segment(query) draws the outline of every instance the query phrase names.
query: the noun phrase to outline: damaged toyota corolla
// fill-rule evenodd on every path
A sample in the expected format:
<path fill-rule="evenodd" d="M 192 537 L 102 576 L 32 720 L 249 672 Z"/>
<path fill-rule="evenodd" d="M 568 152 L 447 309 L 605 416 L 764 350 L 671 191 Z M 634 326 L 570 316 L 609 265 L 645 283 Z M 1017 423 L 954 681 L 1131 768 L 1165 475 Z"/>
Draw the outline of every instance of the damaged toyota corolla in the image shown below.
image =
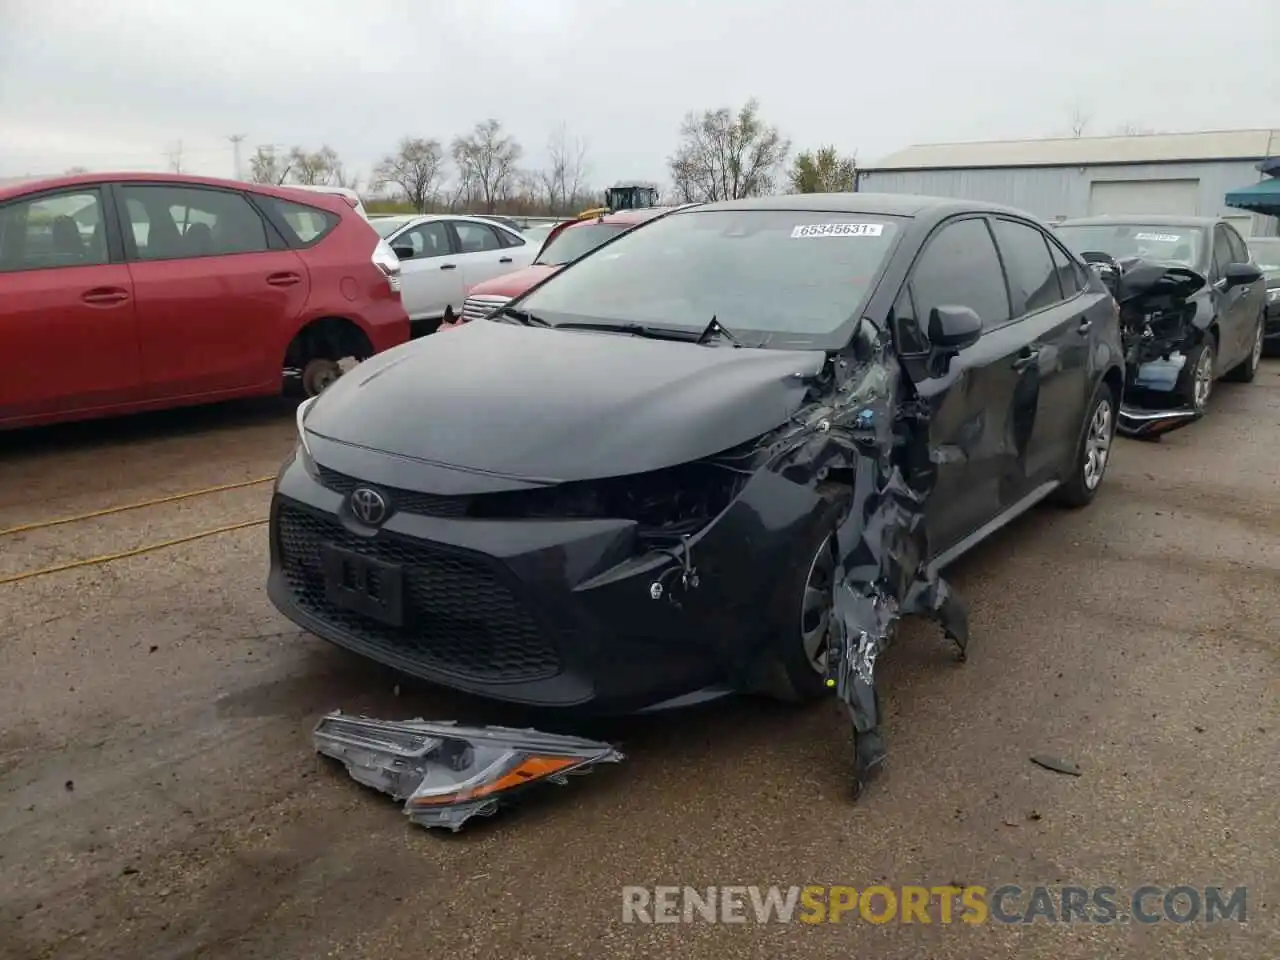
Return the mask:
<path fill-rule="evenodd" d="M 1059 222 L 1056 233 L 1097 268 L 1120 304 L 1128 377 L 1118 428 L 1123 434 L 1139 438 L 1155 438 L 1203 417 L 1216 379 L 1252 382 L 1263 354 L 1266 296 L 1261 270 L 1253 261 L 1246 244 L 1231 224 L 1214 218 L 1101 216 Z"/>
<path fill-rule="evenodd" d="M 858 790 L 884 757 L 873 668 L 902 614 L 932 615 L 964 654 L 967 616 L 937 570 L 1051 493 L 1073 507 L 1091 502 L 1106 470 L 1124 378 L 1115 303 L 1097 276 L 1030 217 L 1011 209 L 943 199 L 854 193 L 721 202 L 678 212 L 608 242 L 486 319 L 370 359 L 298 411 L 299 444 L 278 478 L 272 505 L 270 598 L 287 617 L 319 636 L 412 675 L 488 698 L 541 707 L 628 713 L 740 690 L 802 701 L 836 690 L 854 724 L 854 784 Z"/>

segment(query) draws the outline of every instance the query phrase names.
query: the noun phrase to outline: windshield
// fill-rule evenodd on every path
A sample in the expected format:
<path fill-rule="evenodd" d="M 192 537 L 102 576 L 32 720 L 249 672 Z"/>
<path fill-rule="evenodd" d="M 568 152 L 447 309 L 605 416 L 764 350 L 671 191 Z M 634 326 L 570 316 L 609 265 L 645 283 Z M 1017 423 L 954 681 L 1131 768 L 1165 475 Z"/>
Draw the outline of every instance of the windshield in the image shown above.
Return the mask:
<path fill-rule="evenodd" d="M 827 339 L 855 316 L 893 246 L 898 229 L 897 218 L 849 213 L 773 210 L 697 211 L 670 215 L 625 234 L 595 255 L 579 260 L 534 291 L 518 307 L 550 323 L 632 323 L 701 332 L 714 318 L 736 335 L 744 335 L 759 344 L 811 346 Z"/>
<path fill-rule="evenodd" d="M 379 236 L 385 239 L 397 230 L 409 222 L 413 218 L 405 217 L 375 217 L 369 221 Z"/>
<path fill-rule="evenodd" d="M 1253 256 L 1259 267 L 1268 279 L 1280 279 L 1280 238 L 1268 238 L 1260 239 L 1256 238 L 1248 241 L 1248 245 Z"/>
<path fill-rule="evenodd" d="M 628 228 L 628 224 L 617 224 L 597 223 L 567 227 L 546 247 L 540 252 L 535 262 L 536 264 L 561 266 L 577 259 L 590 252 L 605 242 Z"/>
<path fill-rule="evenodd" d="M 1116 259 L 1134 257 L 1173 262 L 1195 269 L 1201 264 L 1204 247 L 1204 232 L 1202 228 L 1182 226 L 1132 224 L 1105 224 L 1075 225 L 1063 224 L 1058 226 L 1056 232 L 1064 242 L 1078 253 L 1103 252 Z"/>

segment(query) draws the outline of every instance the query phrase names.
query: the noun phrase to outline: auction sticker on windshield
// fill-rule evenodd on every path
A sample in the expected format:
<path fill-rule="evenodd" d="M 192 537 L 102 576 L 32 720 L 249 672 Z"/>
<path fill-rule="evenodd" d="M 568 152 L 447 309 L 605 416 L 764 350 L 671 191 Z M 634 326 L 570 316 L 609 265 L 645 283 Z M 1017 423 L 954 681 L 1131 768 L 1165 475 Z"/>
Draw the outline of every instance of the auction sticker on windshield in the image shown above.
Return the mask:
<path fill-rule="evenodd" d="M 1173 234 L 1143 232 L 1135 234 L 1134 239 L 1139 240 L 1162 242 L 1176 242 L 1181 239 L 1181 235 Z"/>
<path fill-rule="evenodd" d="M 831 237 L 855 237 L 864 236 L 877 237 L 882 235 L 883 224 L 867 223 L 818 223 L 814 224 L 797 225 L 792 229 L 791 238 Z"/>

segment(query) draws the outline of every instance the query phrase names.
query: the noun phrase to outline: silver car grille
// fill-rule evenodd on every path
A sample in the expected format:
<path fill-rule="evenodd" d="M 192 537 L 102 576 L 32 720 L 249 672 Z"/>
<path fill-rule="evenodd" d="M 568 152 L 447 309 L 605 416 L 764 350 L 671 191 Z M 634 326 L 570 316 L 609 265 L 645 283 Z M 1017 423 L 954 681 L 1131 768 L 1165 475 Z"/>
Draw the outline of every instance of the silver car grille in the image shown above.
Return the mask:
<path fill-rule="evenodd" d="M 507 297 L 487 295 L 468 296 L 464 301 L 460 317 L 464 321 L 470 321 L 488 316 L 508 302 L 511 298 Z"/>

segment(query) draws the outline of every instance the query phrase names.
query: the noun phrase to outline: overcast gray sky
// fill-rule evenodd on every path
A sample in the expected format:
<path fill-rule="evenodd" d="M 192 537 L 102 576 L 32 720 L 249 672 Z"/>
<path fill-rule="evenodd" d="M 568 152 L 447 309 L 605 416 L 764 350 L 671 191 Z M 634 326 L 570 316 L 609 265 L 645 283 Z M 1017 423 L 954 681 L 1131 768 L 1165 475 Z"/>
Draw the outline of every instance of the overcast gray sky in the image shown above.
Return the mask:
<path fill-rule="evenodd" d="M 911 143 L 1035 137 L 1067 133 L 1076 103 L 1093 118 L 1088 132 L 1105 133 L 1128 121 L 1166 131 L 1280 126 L 1280 0 L 685 0 L 166 0 L 0 0 L 0 176 L 58 172 L 76 164 L 98 169 L 165 169 L 166 151 L 181 141 L 186 169 L 219 176 L 233 172 L 229 134 L 245 133 L 245 158 L 257 144 L 333 146 L 349 167 L 364 173 L 404 135 L 450 138 L 488 116 L 498 118 L 525 145 L 527 166 L 538 166 L 550 130 L 561 121 L 587 142 L 593 183 L 636 178 L 666 181 L 665 164 L 685 112 L 760 99 L 763 113 L 800 147 L 832 142 L 867 163 Z"/>

